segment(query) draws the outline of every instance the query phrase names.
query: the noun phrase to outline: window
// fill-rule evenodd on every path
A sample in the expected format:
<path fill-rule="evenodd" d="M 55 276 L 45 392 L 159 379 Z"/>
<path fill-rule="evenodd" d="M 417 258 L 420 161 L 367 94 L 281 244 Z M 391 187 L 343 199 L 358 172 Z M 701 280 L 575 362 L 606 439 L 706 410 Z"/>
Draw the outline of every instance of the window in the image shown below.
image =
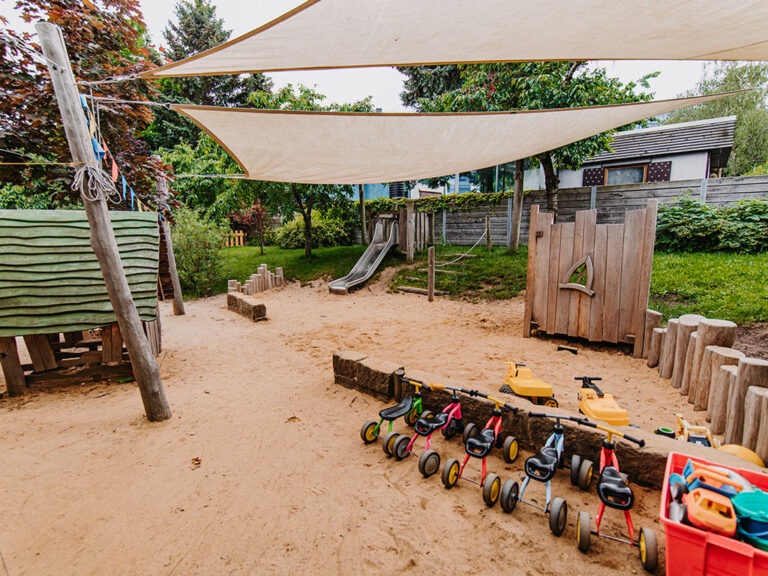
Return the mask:
<path fill-rule="evenodd" d="M 624 166 L 605 168 L 605 185 L 620 185 L 627 184 L 642 183 L 646 181 L 647 165 L 638 165 L 634 166 Z"/>

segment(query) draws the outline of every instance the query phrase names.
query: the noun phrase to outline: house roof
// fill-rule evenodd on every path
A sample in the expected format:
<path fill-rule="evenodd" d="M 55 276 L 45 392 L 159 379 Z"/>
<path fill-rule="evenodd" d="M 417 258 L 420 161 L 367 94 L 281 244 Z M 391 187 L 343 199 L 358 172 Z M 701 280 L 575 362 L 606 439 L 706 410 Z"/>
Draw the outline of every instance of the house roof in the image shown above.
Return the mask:
<path fill-rule="evenodd" d="M 592 158 L 585 163 L 604 162 L 634 158 L 640 158 L 700 151 L 732 149 L 737 115 L 718 118 L 638 129 L 617 133 L 611 146 L 613 150 Z"/>

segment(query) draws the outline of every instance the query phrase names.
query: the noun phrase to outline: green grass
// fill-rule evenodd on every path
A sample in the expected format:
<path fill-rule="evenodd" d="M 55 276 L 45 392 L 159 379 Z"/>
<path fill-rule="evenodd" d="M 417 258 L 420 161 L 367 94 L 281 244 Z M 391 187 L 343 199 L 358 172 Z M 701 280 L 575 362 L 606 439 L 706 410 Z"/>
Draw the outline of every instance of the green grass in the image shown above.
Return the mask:
<path fill-rule="evenodd" d="M 447 291 L 450 297 L 474 300 L 492 300 L 513 298 L 525 289 L 527 266 L 527 249 L 523 246 L 518 254 L 510 255 L 504 247 L 493 247 L 489 253 L 484 246 L 478 246 L 471 253 L 481 257 L 461 260 L 459 264 L 442 267 L 440 268 L 458 273 L 448 274 L 435 273 L 435 290 Z M 415 265 L 403 268 L 396 273 L 390 285 L 390 289 L 394 290 L 399 286 L 427 287 L 427 272 L 419 270 L 427 267 L 427 251 L 416 253 Z M 466 252 L 469 247 L 463 246 L 436 246 L 436 262 L 449 261 Z"/>
<path fill-rule="evenodd" d="M 651 285 L 650 307 L 661 312 L 666 320 L 688 313 L 696 313 L 712 318 L 730 320 L 740 324 L 768 321 L 768 254 L 746 255 L 723 253 L 655 253 Z"/>
<path fill-rule="evenodd" d="M 243 283 L 257 270 L 260 264 L 265 263 L 272 272 L 277 267 L 282 267 L 286 279 L 290 281 L 299 281 L 303 283 L 322 278 L 329 279 L 346 276 L 365 250 L 366 246 L 343 246 L 313 249 L 312 261 L 305 260 L 303 249 L 285 250 L 278 247 L 265 247 L 265 253 L 261 255 L 258 247 L 227 248 L 223 249 L 223 278 L 217 283 L 216 292 L 227 292 L 227 279 L 235 279 Z M 393 265 L 403 260 L 396 252 L 387 255 L 380 269 Z"/>

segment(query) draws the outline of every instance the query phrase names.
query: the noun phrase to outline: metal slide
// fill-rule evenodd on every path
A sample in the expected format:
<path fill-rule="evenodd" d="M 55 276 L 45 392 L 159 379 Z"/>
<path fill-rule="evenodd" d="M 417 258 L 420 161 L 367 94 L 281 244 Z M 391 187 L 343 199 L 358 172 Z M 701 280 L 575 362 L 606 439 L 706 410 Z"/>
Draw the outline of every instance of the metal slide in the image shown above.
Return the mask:
<path fill-rule="evenodd" d="M 347 294 L 351 288 L 366 282 L 372 276 L 391 247 L 398 242 L 398 223 L 394 221 L 390 224 L 389 237 L 385 242 L 385 222 L 380 220 L 376 225 L 372 242 L 350 272 L 342 278 L 331 281 L 329 287 L 330 292 L 338 294 Z"/>

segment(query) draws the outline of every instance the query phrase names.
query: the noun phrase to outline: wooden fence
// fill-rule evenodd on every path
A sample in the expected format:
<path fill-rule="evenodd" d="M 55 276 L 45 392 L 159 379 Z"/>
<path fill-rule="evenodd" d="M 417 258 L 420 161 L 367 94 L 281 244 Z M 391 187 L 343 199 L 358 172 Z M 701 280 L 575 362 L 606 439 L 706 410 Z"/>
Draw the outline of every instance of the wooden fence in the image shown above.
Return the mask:
<path fill-rule="evenodd" d="M 225 247 L 243 247 L 245 235 L 243 231 L 230 231 L 225 243 Z"/>

